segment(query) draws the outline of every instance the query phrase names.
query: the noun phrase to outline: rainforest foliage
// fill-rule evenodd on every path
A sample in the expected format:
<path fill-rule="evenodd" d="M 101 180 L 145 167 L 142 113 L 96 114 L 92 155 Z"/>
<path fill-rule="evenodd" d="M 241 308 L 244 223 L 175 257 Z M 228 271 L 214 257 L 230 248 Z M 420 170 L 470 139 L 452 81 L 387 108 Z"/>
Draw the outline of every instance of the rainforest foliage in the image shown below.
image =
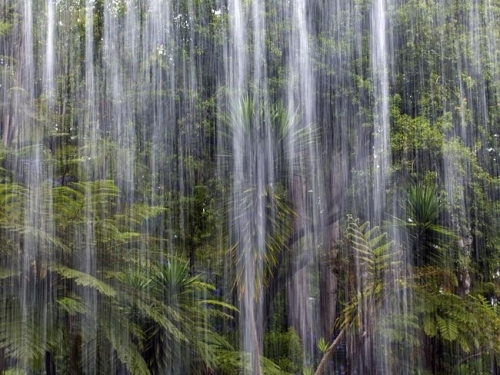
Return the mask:
<path fill-rule="evenodd" d="M 371 38 L 377 21 L 371 17 L 376 0 L 309 1 L 305 27 L 293 21 L 285 1 L 147 0 L 0 0 L 0 374 L 395 374 L 498 374 L 500 353 L 500 318 L 497 303 L 500 294 L 500 4 L 499 0 L 385 1 L 387 98 L 379 97 Z M 232 18 L 234 3 L 263 22 L 242 48 L 254 65 L 245 71 L 245 94 L 234 92 L 233 60 L 237 42 Z M 305 66 L 310 73 L 311 109 L 291 106 L 292 98 L 302 95 L 299 77 Z M 383 118 L 376 110 L 386 104 L 389 140 L 381 155 L 375 149 Z M 308 65 L 291 45 L 303 47 L 307 41 Z M 381 203 L 375 181 L 384 165 Z M 296 41 L 300 26 L 308 30 L 305 40 Z M 380 155 L 388 163 L 376 164 Z"/>

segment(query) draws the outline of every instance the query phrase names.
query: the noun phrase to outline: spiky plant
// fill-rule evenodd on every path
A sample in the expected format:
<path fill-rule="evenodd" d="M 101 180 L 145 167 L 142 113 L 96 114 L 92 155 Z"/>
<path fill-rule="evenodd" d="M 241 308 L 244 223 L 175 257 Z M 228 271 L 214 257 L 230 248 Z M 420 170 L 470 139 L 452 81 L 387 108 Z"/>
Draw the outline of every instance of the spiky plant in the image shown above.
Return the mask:
<path fill-rule="evenodd" d="M 436 186 L 418 185 L 414 185 L 409 188 L 407 196 L 406 213 L 407 219 L 402 224 L 407 230 L 414 265 L 420 267 L 427 265 L 443 266 L 446 261 L 446 251 L 457 238 L 451 231 L 441 224 L 440 220 L 440 216 L 442 212 L 442 204 L 439 192 Z"/>
<path fill-rule="evenodd" d="M 243 335 L 250 338 L 247 349 L 252 351 L 252 364 L 254 373 L 260 373 L 260 348 L 262 340 L 262 330 L 257 321 L 258 309 L 263 300 L 263 289 L 277 265 L 279 255 L 287 249 L 286 240 L 291 234 L 294 215 L 286 188 L 289 168 L 297 161 L 290 158 L 289 152 L 293 147 L 297 155 L 300 148 L 305 146 L 305 141 L 310 133 L 307 129 L 297 127 L 297 114 L 288 112 L 280 103 L 272 103 L 255 94 L 236 99 L 231 102 L 221 121 L 221 163 L 229 173 L 228 178 L 232 181 L 231 200 L 224 203 L 230 225 L 227 238 L 235 269 L 235 284 L 241 305 L 242 320 L 246 331 Z"/>
<path fill-rule="evenodd" d="M 188 262 L 175 257 L 146 267 L 147 272 L 125 271 L 115 273 L 113 277 L 119 279 L 128 292 L 119 296 L 120 304 L 131 321 L 138 325 L 143 333 L 140 343 L 142 354 L 151 374 L 175 373 L 202 373 L 204 369 L 215 369 L 220 365 L 218 356 L 227 357 L 233 350 L 230 344 L 216 332 L 213 326 L 218 320 L 230 317 L 228 313 L 235 310 L 231 305 L 211 297 L 216 288 L 202 280 L 202 274 L 191 275 Z"/>

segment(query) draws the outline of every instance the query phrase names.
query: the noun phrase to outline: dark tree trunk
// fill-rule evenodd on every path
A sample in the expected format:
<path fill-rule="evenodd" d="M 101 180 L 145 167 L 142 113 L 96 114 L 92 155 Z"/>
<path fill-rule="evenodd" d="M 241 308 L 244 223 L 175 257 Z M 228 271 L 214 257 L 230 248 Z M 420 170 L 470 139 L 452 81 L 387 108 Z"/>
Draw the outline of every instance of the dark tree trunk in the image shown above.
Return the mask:
<path fill-rule="evenodd" d="M 56 369 L 52 354 L 48 351 L 46 351 L 44 360 L 45 362 L 45 371 L 46 375 L 56 375 Z"/>
<path fill-rule="evenodd" d="M 4 374 L 5 368 L 5 353 L 3 348 L 0 348 L 0 375 Z"/>
<path fill-rule="evenodd" d="M 320 315 L 321 329 L 320 334 L 329 342 L 332 338 L 336 316 L 336 307 L 338 287 L 338 276 L 332 270 L 332 266 L 335 261 L 335 257 L 334 250 L 338 243 L 340 235 L 339 220 L 327 224 L 329 225 L 324 240 L 325 247 L 324 249 L 323 260 L 320 265 L 320 296 Z M 334 207 L 332 211 L 336 213 L 336 217 L 340 217 L 338 207 Z"/>
<path fill-rule="evenodd" d="M 336 316 L 336 309 L 337 289 L 338 283 L 337 276 L 331 271 L 329 267 L 325 265 L 320 265 L 320 312 L 321 332 L 321 336 L 328 341 L 332 339 Z"/>

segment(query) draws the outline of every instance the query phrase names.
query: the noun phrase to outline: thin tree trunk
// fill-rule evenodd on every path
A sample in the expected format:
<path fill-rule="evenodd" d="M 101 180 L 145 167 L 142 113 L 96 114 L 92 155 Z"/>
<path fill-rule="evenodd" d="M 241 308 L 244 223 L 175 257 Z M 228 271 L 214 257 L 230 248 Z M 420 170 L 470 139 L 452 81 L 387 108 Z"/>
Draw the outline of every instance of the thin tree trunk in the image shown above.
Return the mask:
<path fill-rule="evenodd" d="M 320 273 L 321 277 L 320 282 L 320 291 L 319 295 L 320 299 L 320 313 L 321 337 L 325 338 L 329 342 L 332 338 L 336 315 L 336 306 L 337 298 L 338 280 L 336 276 L 327 265 L 322 264 L 320 267 Z"/>
<path fill-rule="evenodd" d="M 9 137 L 11 125 L 11 116 L 9 116 L 8 111 L 7 109 L 5 114 L 4 112 L 2 124 L 3 125 L 2 134 L 2 142 L 4 147 L 8 146 L 10 142 L 10 137 Z"/>
<path fill-rule="evenodd" d="M 347 327 L 348 326 L 344 326 L 338 335 L 332 343 L 325 352 L 316 370 L 315 375 L 322 375 L 330 359 L 337 347 L 343 339 L 345 335 Z"/>
<path fill-rule="evenodd" d="M 312 224 L 308 227 L 303 227 L 295 231 L 287 240 L 284 247 L 278 254 L 276 263 L 269 274 L 269 278 L 267 288 L 263 291 L 265 292 L 264 301 L 264 321 L 268 322 L 271 316 L 270 312 L 273 301 L 280 290 L 280 286 L 285 285 L 287 280 L 291 280 L 295 273 L 305 267 L 310 260 L 310 257 L 304 256 L 297 260 L 295 267 L 288 267 L 285 272 L 281 273 L 280 270 L 288 254 L 288 250 L 294 246 L 299 241 L 313 228 Z M 324 227 L 328 227 L 340 220 L 340 212 L 332 212 L 328 217 Z"/>
<path fill-rule="evenodd" d="M 319 285 L 320 315 L 320 333 L 328 342 L 333 339 L 333 331 L 335 323 L 336 315 L 338 280 L 337 276 L 332 269 L 332 266 L 336 260 L 336 256 L 334 250 L 338 245 L 340 236 L 340 232 L 339 221 L 335 221 L 326 227 L 323 243 L 325 244 L 324 252 L 321 256 L 326 260 L 319 265 L 320 277 Z M 332 212 L 341 212 L 337 205 L 332 208 Z"/>
<path fill-rule="evenodd" d="M 251 357 L 252 375 L 262 375 L 260 363 L 260 348 L 258 331 L 254 312 L 251 306 L 250 311 L 251 316 L 248 317 L 250 324 L 251 343 L 252 347 Z"/>

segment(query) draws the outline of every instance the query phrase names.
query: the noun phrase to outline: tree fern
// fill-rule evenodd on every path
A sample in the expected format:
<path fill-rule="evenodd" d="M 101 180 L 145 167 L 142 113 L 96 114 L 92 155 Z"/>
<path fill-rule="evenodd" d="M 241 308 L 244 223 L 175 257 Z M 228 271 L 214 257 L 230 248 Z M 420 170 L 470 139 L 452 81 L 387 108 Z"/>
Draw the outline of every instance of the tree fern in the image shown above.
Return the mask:
<path fill-rule="evenodd" d="M 394 271 L 400 262 L 400 255 L 394 250 L 393 242 L 389 240 L 387 234 L 381 232 L 380 228 L 376 226 L 371 228 L 368 221 L 360 225 L 359 220 L 349 215 L 347 219 L 347 235 L 349 255 L 352 260 L 353 266 L 352 270 L 356 276 L 356 292 L 349 296 L 349 300 L 343 310 L 338 323 L 341 329 L 340 333 L 328 346 L 314 375 L 319 375 L 323 373 L 327 362 L 342 339 L 344 335 L 374 337 L 376 333 L 376 321 L 383 303 L 391 293 L 395 293 L 400 287 L 400 280 L 395 275 Z"/>
<path fill-rule="evenodd" d="M 458 344 L 464 354 L 479 350 L 485 346 L 497 352 L 500 347 L 500 339 L 496 333 L 500 328 L 500 316 L 494 311 L 492 306 L 484 298 L 471 294 L 463 298 L 451 292 L 456 284 L 456 277 L 447 271 L 429 267 L 415 270 L 413 289 L 415 300 L 415 309 L 422 322 L 424 332 L 428 337 Z"/>
<path fill-rule="evenodd" d="M 148 373 L 139 344 L 142 333 L 138 325 L 123 319 L 123 308 L 118 305 L 126 288 L 117 278 L 105 278 L 110 270 L 136 266 L 128 254 L 134 247 L 138 248 L 151 239 L 140 233 L 142 223 L 161 213 L 162 209 L 142 205 L 122 211 L 115 204 L 119 198 L 119 191 L 112 181 L 90 181 L 55 187 L 46 182 L 36 187 L 13 184 L 0 184 L 0 231 L 3 240 L 0 246 L 0 266 L 6 270 L 0 279 L 0 285 L 3 291 L 0 303 L 0 346 L 8 356 L 28 370 L 42 370 L 44 353 L 49 353 L 52 358 L 70 358 L 76 368 L 98 355 L 100 349 L 110 348 L 109 352 L 132 373 Z M 98 268 L 90 272 L 84 269 L 78 261 L 83 254 L 82 246 L 90 246 L 96 257 L 102 259 L 113 257 L 112 261 L 100 262 Z M 61 336 L 70 342 L 83 340 L 82 346 L 91 355 L 74 357 L 71 346 L 61 345 Z M 32 206 L 34 216 L 43 218 L 44 225 L 39 227 L 36 220 L 26 221 L 24 210 Z M 77 233 L 85 233 L 87 225 L 93 225 L 92 237 L 80 238 Z M 23 242 L 28 238 L 37 246 L 27 252 Z M 37 188 L 43 199 L 35 200 L 31 189 Z M 88 363 L 89 368 L 95 368 L 96 363 Z M 71 331 L 67 322 L 72 320 Z"/>
<path fill-rule="evenodd" d="M 60 265 L 54 265 L 49 267 L 50 270 L 56 272 L 61 278 L 66 279 L 70 279 L 74 281 L 76 285 L 93 289 L 103 295 L 110 297 L 116 296 L 116 291 L 109 285 L 102 281 L 86 273 Z"/>
<path fill-rule="evenodd" d="M 349 247 L 352 251 L 352 255 L 358 277 L 358 292 L 366 298 L 380 298 L 384 290 L 383 287 L 385 282 L 392 279 L 385 276 L 392 272 L 394 268 L 400 261 L 397 254 L 393 248 L 393 242 L 389 240 L 386 233 L 381 233 L 380 228 L 376 226 L 371 229 L 368 222 L 361 224 L 351 216 L 348 216 L 347 236 L 349 241 Z"/>
<path fill-rule="evenodd" d="M 169 370 L 181 372 L 197 373 L 196 365 L 209 368 L 215 368 L 220 365 L 218 356 L 233 350 L 227 341 L 211 329 L 210 323 L 212 319 L 227 319 L 231 317 L 227 313 L 236 309 L 229 304 L 208 297 L 214 292 L 214 287 L 203 281 L 200 275 L 191 275 L 188 263 L 179 259 L 171 258 L 162 263 L 150 265 L 147 273 L 130 271 L 123 271 L 108 274 L 113 278 L 120 280 L 120 284 L 125 286 L 124 293 L 118 296 L 130 320 L 139 326 L 144 335 L 140 342 L 143 357 L 152 373 L 162 373 Z"/>

